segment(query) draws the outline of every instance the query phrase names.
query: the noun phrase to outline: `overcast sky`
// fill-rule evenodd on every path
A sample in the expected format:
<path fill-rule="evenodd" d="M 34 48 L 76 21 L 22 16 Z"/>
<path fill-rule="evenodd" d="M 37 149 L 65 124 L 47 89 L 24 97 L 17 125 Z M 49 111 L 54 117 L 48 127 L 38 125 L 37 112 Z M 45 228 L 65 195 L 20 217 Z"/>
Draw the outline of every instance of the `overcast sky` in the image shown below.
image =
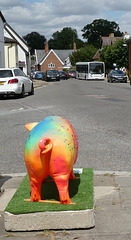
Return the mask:
<path fill-rule="evenodd" d="M 115 21 L 119 26 L 121 32 L 127 32 L 131 35 L 131 0 L 114 0 L 53 0 L 0 0 L 0 9 L 5 18 L 7 22 L 21 37 L 25 35 L 34 31 L 40 33 L 38 34 L 44 35 L 47 40 L 49 40 L 54 32 L 60 31 L 65 27 L 70 27 L 77 30 L 78 35 L 83 41 L 81 29 L 85 26 L 91 23 L 96 19 L 100 19 L 101 18 L 110 21 Z"/>

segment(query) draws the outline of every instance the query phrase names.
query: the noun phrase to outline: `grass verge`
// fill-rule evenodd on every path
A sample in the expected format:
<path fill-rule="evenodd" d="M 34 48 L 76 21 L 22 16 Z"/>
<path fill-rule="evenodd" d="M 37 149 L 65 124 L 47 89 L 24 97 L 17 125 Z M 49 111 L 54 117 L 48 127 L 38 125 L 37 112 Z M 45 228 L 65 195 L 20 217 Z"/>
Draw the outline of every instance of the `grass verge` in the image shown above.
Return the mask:
<path fill-rule="evenodd" d="M 89 168 L 85 168 L 81 174 L 76 174 L 75 173 L 76 177 L 80 177 L 80 179 L 70 180 L 69 183 L 69 194 L 72 202 L 77 204 L 55 204 L 51 203 L 29 202 L 23 200 L 25 199 L 30 199 L 30 184 L 28 174 L 24 178 L 16 192 L 9 203 L 8 204 L 5 210 L 5 211 L 9 212 L 13 214 L 20 214 L 37 212 L 54 211 L 60 211 L 79 210 L 92 209 L 93 207 L 93 169 Z M 59 196 L 58 191 L 54 182 L 55 181 L 49 181 L 42 183 L 41 193 L 43 201 L 44 199 L 53 200 L 59 200 Z"/>

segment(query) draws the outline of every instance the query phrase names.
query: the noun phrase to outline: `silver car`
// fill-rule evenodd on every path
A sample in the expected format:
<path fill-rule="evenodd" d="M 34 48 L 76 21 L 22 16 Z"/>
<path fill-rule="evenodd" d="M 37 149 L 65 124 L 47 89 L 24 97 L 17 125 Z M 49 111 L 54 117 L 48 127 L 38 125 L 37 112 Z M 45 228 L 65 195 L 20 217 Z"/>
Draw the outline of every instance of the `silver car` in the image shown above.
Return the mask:
<path fill-rule="evenodd" d="M 25 74 L 21 69 L 17 68 L 0 68 L 0 96 L 9 95 L 17 95 L 23 98 L 25 97 L 25 93 L 29 93 L 27 94 L 32 95 L 34 94 L 34 88 L 32 80 L 27 76 Z"/>

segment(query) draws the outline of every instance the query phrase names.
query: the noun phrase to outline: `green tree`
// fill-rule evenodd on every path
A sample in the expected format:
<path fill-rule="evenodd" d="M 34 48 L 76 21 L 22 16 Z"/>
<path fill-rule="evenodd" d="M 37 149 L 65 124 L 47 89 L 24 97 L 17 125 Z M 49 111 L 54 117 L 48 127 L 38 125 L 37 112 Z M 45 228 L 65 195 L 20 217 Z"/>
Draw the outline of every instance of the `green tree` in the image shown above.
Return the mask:
<path fill-rule="evenodd" d="M 105 62 L 106 69 L 112 69 L 113 67 L 113 63 L 116 63 L 117 68 L 126 67 L 128 70 L 128 47 L 125 42 L 124 39 L 122 39 L 117 41 L 113 44 L 108 46 L 108 45 L 105 46 L 100 53 L 100 60 Z"/>
<path fill-rule="evenodd" d="M 39 33 L 36 32 L 32 32 L 30 33 L 25 36 L 23 36 L 23 38 L 26 42 L 30 49 L 31 55 L 34 54 L 34 49 L 44 49 L 44 45 L 46 40 L 45 36 L 39 34 Z"/>
<path fill-rule="evenodd" d="M 60 32 L 58 31 L 57 31 L 54 33 L 53 33 L 52 37 L 48 42 L 50 50 L 51 48 L 54 49 L 73 49 L 74 45 L 75 42 L 77 47 L 77 48 L 82 47 L 84 44 L 84 42 L 78 38 L 77 32 L 76 29 L 73 29 L 69 27 L 65 27 L 67 28 L 63 28 Z"/>
<path fill-rule="evenodd" d="M 75 66 L 76 62 L 86 62 L 91 61 L 97 50 L 93 45 L 87 45 L 84 47 L 79 49 L 79 50 L 72 52 L 71 56 L 70 54 L 70 59 L 72 66 Z"/>
<path fill-rule="evenodd" d="M 109 20 L 99 19 L 95 19 L 91 24 L 87 24 L 82 30 L 83 34 L 82 35 L 84 39 L 87 39 L 87 41 L 89 44 L 93 44 L 95 46 L 99 48 L 100 46 L 101 35 L 102 36 L 109 36 L 110 33 L 114 33 L 114 36 L 122 36 L 122 34 L 124 33 L 120 32 L 119 25 L 113 21 L 114 22 L 107 21 Z"/>

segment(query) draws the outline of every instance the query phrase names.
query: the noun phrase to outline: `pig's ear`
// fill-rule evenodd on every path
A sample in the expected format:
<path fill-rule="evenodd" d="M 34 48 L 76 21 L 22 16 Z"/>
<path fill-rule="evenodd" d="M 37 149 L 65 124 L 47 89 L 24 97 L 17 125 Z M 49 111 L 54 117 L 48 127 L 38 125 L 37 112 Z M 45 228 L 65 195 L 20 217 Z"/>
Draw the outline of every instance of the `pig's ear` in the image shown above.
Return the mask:
<path fill-rule="evenodd" d="M 25 125 L 25 128 L 29 131 L 31 131 L 38 123 L 39 122 L 35 122 L 33 123 L 29 123 Z"/>
<path fill-rule="evenodd" d="M 50 151 L 51 150 L 53 146 L 52 142 L 50 138 L 45 137 L 45 138 L 40 139 L 39 144 L 39 148 L 40 148 L 42 153 L 46 153 Z"/>

